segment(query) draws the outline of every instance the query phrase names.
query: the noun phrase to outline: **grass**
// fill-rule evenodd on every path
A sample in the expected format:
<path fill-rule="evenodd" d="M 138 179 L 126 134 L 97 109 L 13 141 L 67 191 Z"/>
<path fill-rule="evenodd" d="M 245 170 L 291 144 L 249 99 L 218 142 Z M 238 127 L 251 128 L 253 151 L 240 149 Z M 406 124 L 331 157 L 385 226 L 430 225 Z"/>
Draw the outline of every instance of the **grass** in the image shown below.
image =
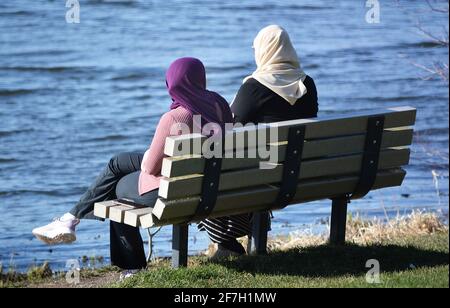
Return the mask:
<path fill-rule="evenodd" d="M 26 273 L 21 273 L 16 271 L 13 266 L 10 266 L 7 272 L 5 274 L 2 266 L 0 266 L 0 287 L 18 287 L 22 286 L 26 283 L 39 282 L 54 276 L 56 277 L 57 273 L 53 273 L 47 261 L 42 266 L 38 266 L 32 265 Z"/>
<path fill-rule="evenodd" d="M 188 269 L 171 270 L 169 259 L 159 259 L 150 264 L 149 269 L 118 284 L 119 270 L 113 266 L 95 270 L 81 270 L 81 284 L 75 287 L 152 288 L 177 288 L 181 287 L 194 288 L 227 288 L 231 287 L 242 288 L 290 288 L 295 287 L 310 288 L 323 287 L 327 288 L 342 287 L 352 288 L 373 287 L 417 288 L 449 288 L 449 226 L 442 222 L 441 217 L 434 213 L 414 212 L 406 216 L 399 216 L 390 220 L 366 220 L 358 216 L 349 218 L 347 225 L 347 246 L 331 246 L 327 244 L 327 236 L 302 232 L 271 239 L 269 245 L 270 253 L 265 256 L 247 256 L 211 262 L 204 256 L 191 257 Z M 47 263 L 40 267 L 33 267 L 25 274 L 16 273 L 10 269 L 5 273 L 0 269 L 0 287 L 41 287 L 45 288 L 64 287 L 74 287 L 67 284 L 64 278 L 64 273 L 52 273 Z M 366 262 L 371 259 L 379 260 L 381 284 L 369 284 L 366 280 Z"/>
<path fill-rule="evenodd" d="M 402 241 L 402 239 L 407 238 L 424 236 L 439 233 L 448 233 L 448 225 L 443 222 L 444 217 L 436 213 L 418 211 L 414 211 L 408 215 L 397 215 L 397 217 L 389 219 L 383 218 L 365 219 L 359 215 L 354 216 L 349 214 L 346 227 L 346 238 L 349 243 L 361 245 L 366 245 L 389 243 Z M 269 249 L 273 251 L 282 250 L 287 250 L 292 248 L 316 246 L 321 245 L 326 243 L 328 239 L 328 234 L 311 234 L 306 231 L 293 233 L 289 236 L 274 238 L 269 243 Z M 329 222 L 324 222 L 329 227 Z"/>
<path fill-rule="evenodd" d="M 113 287 L 127 288 L 144 287 L 159 287 L 176 288 L 181 287 L 214 288 L 227 288 L 231 287 L 244 288 L 302 288 L 323 287 L 327 288 L 340 287 L 395 287 L 399 288 L 444 287 L 449 287 L 449 276 L 448 233 L 423 235 L 406 238 L 388 243 L 367 246 L 355 244 L 351 244 L 341 247 L 322 245 L 314 247 L 294 248 L 284 251 L 273 252 L 266 256 L 255 256 L 224 260 L 213 263 L 208 262 L 205 258 L 196 258 L 191 261 L 190 267 L 178 270 L 171 270 L 165 262 L 135 276 L 121 283 L 114 284 Z M 368 270 L 365 266 L 368 259 L 377 259 L 381 266 L 381 284 L 368 284 L 365 277 Z"/>
<path fill-rule="evenodd" d="M 70 285 L 65 281 L 66 272 L 52 272 L 47 262 L 40 266 L 32 266 L 26 273 L 22 273 L 11 271 L 4 273 L 0 272 L 0 288 L 24 288 L 28 287 L 37 288 L 56 288 L 79 287 L 84 288 L 89 287 L 96 288 L 106 286 L 106 285 L 118 280 L 120 269 L 110 266 L 97 269 L 81 269 L 80 276 L 81 284 L 77 285 Z"/>

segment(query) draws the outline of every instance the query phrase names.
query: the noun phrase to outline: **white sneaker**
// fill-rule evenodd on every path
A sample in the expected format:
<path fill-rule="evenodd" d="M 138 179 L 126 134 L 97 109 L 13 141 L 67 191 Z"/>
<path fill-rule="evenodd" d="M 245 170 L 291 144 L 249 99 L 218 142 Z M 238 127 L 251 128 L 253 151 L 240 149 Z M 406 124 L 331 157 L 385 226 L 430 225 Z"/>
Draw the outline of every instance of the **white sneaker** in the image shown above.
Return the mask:
<path fill-rule="evenodd" d="M 36 228 L 32 231 L 33 235 L 40 240 L 49 245 L 68 244 L 72 243 L 76 240 L 75 227 L 81 222 L 76 217 L 68 213 L 60 218 L 56 219 L 51 223 L 47 225 L 42 227 Z"/>

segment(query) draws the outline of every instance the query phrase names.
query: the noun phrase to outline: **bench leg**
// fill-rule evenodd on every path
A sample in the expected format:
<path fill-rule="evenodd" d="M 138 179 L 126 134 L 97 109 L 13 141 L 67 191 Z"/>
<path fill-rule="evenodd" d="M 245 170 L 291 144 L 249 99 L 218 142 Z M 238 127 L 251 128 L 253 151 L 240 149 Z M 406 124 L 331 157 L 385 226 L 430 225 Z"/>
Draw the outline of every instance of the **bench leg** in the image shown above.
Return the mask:
<path fill-rule="evenodd" d="M 252 250 L 251 248 L 251 254 L 262 255 L 267 254 L 267 244 L 269 224 L 270 213 L 266 211 L 264 212 L 258 212 L 253 214 L 252 236 L 251 241 Z"/>
<path fill-rule="evenodd" d="M 186 224 L 182 225 L 173 225 L 172 246 L 172 267 L 175 268 L 186 267 L 188 262 L 188 230 L 189 226 Z"/>
<path fill-rule="evenodd" d="M 330 244 L 341 245 L 345 244 L 347 215 L 348 199 L 345 197 L 340 197 L 332 200 L 332 208 L 330 232 Z"/>

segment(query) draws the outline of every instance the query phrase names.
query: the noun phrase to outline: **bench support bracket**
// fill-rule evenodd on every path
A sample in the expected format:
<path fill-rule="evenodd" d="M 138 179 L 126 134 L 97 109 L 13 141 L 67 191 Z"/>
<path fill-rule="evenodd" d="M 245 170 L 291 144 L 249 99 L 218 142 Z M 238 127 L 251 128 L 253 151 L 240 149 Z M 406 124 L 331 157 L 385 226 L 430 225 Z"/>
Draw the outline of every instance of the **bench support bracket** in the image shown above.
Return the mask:
<path fill-rule="evenodd" d="M 345 244 L 346 232 L 347 213 L 348 201 L 348 196 L 342 196 L 332 200 L 332 209 L 330 231 L 330 238 L 329 243 L 335 245 L 341 245 Z"/>
<path fill-rule="evenodd" d="M 368 118 L 367 130 L 365 144 L 364 152 L 360 176 L 360 180 L 354 192 L 348 197 L 352 200 L 362 198 L 367 195 L 372 188 L 376 180 L 378 170 L 382 140 L 385 118 L 384 116 L 374 116 Z"/>
<path fill-rule="evenodd" d="M 297 188 L 299 176 L 301 169 L 302 158 L 305 138 L 306 128 L 304 124 L 290 127 L 288 134 L 288 142 L 285 159 L 283 166 L 283 173 L 278 196 L 273 209 L 276 210 L 284 208 L 291 203 L 295 196 Z"/>
<path fill-rule="evenodd" d="M 172 252 L 172 267 L 175 268 L 186 267 L 188 262 L 188 231 L 189 225 L 185 224 L 181 225 L 173 225 Z"/>
<path fill-rule="evenodd" d="M 219 190 L 221 170 L 222 162 L 222 158 L 217 158 L 213 157 L 205 160 L 205 165 L 203 175 L 202 187 L 202 191 L 199 204 L 197 208 L 194 216 L 195 220 L 200 221 L 206 218 L 213 212 L 217 199 Z"/>

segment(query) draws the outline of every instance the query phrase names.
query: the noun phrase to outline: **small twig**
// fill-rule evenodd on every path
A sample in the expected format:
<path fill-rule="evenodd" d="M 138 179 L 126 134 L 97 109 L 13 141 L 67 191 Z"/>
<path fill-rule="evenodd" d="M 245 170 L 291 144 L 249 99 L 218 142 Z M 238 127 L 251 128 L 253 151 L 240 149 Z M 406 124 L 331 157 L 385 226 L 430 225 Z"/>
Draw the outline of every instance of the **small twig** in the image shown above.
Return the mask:
<path fill-rule="evenodd" d="M 433 12 L 444 13 L 449 13 L 449 9 L 448 2 L 447 0 L 447 7 L 445 8 L 438 8 L 433 4 L 432 4 L 430 0 L 428 0 L 426 1 L 428 5 Z"/>
<path fill-rule="evenodd" d="M 413 61 L 408 57 L 405 55 L 401 55 L 410 62 L 410 64 L 428 73 L 429 73 L 429 75 L 420 77 L 423 80 L 431 80 L 433 77 L 438 76 L 445 81 L 449 82 L 449 67 L 447 63 L 443 63 L 437 62 L 433 63 L 433 67 L 429 67 L 425 65 L 417 63 L 418 62 Z"/>
<path fill-rule="evenodd" d="M 421 22 L 417 17 L 416 27 L 420 34 L 422 36 L 427 40 L 436 45 L 437 48 L 449 48 L 449 31 L 445 23 L 442 27 L 443 29 L 441 34 L 437 34 L 437 33 L 428 29 Z M 441 61 L 436 61 L 431 65 L 424 65 L 411 61 L 410 62 L 415 66 L 430 74 L 422 77 L 423 80 L 428 80 L 432 79 L 437 76 L 443 80 L 448 83 L 449 81 L 449 67 L 448 62 L 444 62 L 445 60 Z M 448 15 L 449 11 L 449 0 L 440 1 L 436 1 L 426 0 L 429 10 L 433 13 L 440 14 L 444 14 Z M 398 7 L 402 7 L 400 0 L 396 0 Z"/>
<path fill-rule="evenodd" d="M 153 233 L 151 233 L 151 229 L 149 227 L 147 230 L 148 235 L 149 239 L 149 245 L 148 243 L 149 249 L 149 250 L 147 258 L 147 262 L 150 262 L 153 254 L 153 239 L 158 233 L 162 228 L 161 226 L 158 230 Z"/>
<path fill-rule="evenodd" d="M 435 44 L 447 47 L 449 46 L 449 40 L 448 31 L 446 31 L 444 32 L 444 36 L 441 38 L 440 38 L 436 35 L 425 29 L 420 21 L 417 21 L 416 26 L 417 29 L 421 32 L 422 36 L 430 40 Z"/>

